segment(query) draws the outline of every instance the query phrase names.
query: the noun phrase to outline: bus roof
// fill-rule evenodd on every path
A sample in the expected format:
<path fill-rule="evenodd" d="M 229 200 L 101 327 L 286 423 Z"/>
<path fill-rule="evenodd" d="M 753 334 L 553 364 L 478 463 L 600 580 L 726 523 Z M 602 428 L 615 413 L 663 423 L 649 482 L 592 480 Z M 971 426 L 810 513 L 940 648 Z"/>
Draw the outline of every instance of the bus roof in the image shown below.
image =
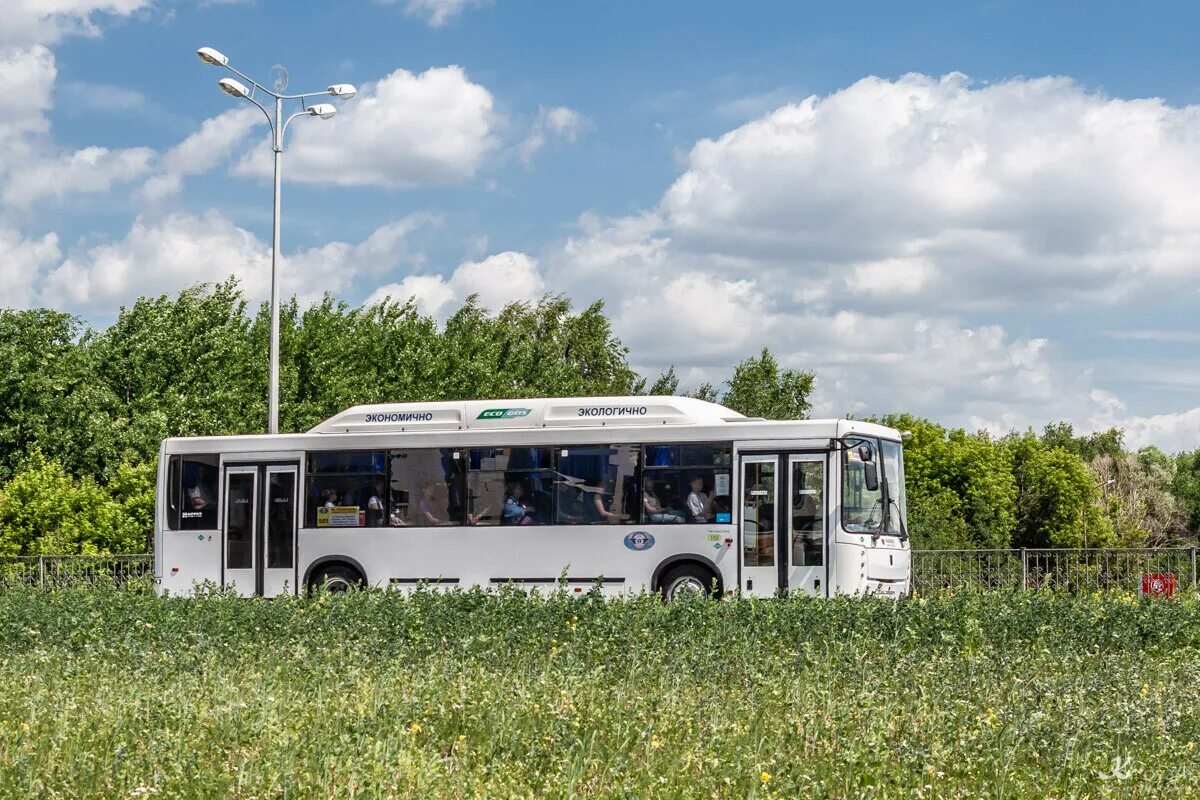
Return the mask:
<path fill-rule="evenodd" d="M 512 445 L 517 433 L 521 442 L 556 444 L 568 439 L 577 444 L 619 439 L 654 441 L 734 441 L 821 442 L 853 433 L 899 440 L 900 432 L 875 423 L 844 419 L 796 420 L 767 420 L 747 417 L 721 405 L 692 398 L 669 396 L 633 396 L 627 397 L 554 398 L 361 405 L 344 410 L 301 434 L 260 434 L 172 438 L 164 441 L 164 452 L 203 452 L 211 450 L 270 452 L 284 450 L 380 447 L 380 435 L 404 434 L 404 441 L 415 447 L 441 447 L 446 433 L 459 431 L 464 446 Z"/>
<path fill-rule="evenodd" d="M 718 404 L 688 397 L 666 396 L 627 396 L 623 397 L 552 398 L 504 400 L 479 400 L 359 405 L 339 413 L 313 427 L 308 433 L 348 433 L 452 430 L 473 429 L 483 430 L 525 428 L 561 428 L 652 425 L 709 425 L 748 420 L 744 415 Z"/>

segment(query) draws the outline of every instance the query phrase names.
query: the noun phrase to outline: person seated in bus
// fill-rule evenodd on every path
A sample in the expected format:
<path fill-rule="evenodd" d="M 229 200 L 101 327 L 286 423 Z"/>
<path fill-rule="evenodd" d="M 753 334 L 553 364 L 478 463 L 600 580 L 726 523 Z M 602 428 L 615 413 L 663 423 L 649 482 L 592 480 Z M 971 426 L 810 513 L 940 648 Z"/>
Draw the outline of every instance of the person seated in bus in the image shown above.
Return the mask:
<path fill-rule="evenodd" d="M 328 508 L 332 508 L 338 506 L 338 493 L 333 488 L 327 488 L 322 492 L 323 503 L 323 507 Z"/>
<path fill-rule="evenodd" d="M 683 514 L 676 510 L 664 507 L 658 496 L 658 491 L 653 482 L 649 482 L 646 486 L 643 497 L 643 504 L 646 515 L 647 522 L 658 524 L 679 524 L 685 522 Z"/>
<path fill-rule="evenodd" d="M 697 522 L 707 522 L 711 520 L 713 513 L 713 501 L 704 490 L 704 476 L 696 475 L 690 480 L 690 492 L 686 500 L 687 510 L 692 519 Z"/>
<path fill-rule="evenodd" d="M 438 517 L 436 513 L 435 486 L 434 482 L 429 482 L 423 488 L 421 497 L 418 503 L 418 525 L 425 526 L 439 526 L 444 524 L 444 520 Z"/>
<path fill-rule="evenodd" d="M 592 504 L 594 508 L 594 515 L 593 522 L 598 523 L 620 523 L 620 515 L 610 510 L 613 498 L 611 494 L 599 491 L 592 491 Z"/>
<path fill-rule="evenodd" d="M 368 500 L 365 517 L 366 527 L 382 527 L 384 524 L 384 491 L 382 483 L 376 483 L 372 493 Z"/>
<path fill-rule="evenodd" d="M 502 512 L 501 525 L 521 525 L 532 524 L 533 520 L 529 513 L 529 507 L 525 499 L 525 492 L 522 483 L 518 481 L 511 481 L 508 486 L 507 494 Z"/>
<path fill-rule="evenodd" d="M 581 490 L 577 485 L 563 481 L 557 482 L 554 490 L 556 514 L 555 518 L 556 524 L 580 524 L 585 522 L 585 510 Z"/>

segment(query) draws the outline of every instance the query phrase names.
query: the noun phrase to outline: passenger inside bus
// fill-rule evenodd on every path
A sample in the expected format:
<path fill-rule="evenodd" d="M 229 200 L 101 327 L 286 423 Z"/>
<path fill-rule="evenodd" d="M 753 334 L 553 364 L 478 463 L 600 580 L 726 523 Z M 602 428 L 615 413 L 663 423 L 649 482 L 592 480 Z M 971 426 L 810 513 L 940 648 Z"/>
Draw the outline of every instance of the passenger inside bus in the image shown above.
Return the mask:
<path fill-rule="evenodd" d="M 511 481 L 508 485 L 507 494 L 502 512 L 501 525 L 522 525 L 533 524 L 534 520 L 530 513 L 530 507 L 525 500 L 526 492 L 521 481 Z"/>
<path fill-rule="evenodd" d="M 437 502 L 435 497 L 436 487 L 431 481 L 424 486 L 421 498 L 418 504 L 418 524 L 424 526 L 441 526 L 446 522 L 436 514 Z"/>
<path fill-rule="evenodd" d="M 382 482 L 376 482 L 372 493 L 368 500 L 366 509 L 365 520 L 367 527 L 383 527 L 385 517 L 384 508 L 384 490 Z"/>
<path fill-rule="evenodd" d="M 647 522 L 658 524 L 683 524 L 685 520 L 683 512 L 672 508 L 665 507 L 660 499 L 660 494 L 665 495 L 669 489 L 669 485 L 656 481 L 648 481 L 644 491 L 643 502 Z"/>
<path fill-rule="evenodd" d="M 693 521 L 708 522 L 712 517 L 714 510 L 714 501 L 705 491 L 705 478 L 701 475 L 694 475 L 690 482 L 690 490 L 686 502 L 686 508 Z"/>

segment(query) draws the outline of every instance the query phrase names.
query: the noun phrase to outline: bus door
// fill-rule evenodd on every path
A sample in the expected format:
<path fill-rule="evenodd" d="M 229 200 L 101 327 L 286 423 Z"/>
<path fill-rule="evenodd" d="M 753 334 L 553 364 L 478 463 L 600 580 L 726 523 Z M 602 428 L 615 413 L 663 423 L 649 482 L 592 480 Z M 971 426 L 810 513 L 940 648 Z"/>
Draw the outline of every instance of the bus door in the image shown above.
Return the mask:
<path fill-rule="evenodd" d="M 756 596 L 771 596 L 781 589 L 823 596 L 828 592 L 825 567 L 827 509 L 824 454 L 768 453 L 741 456 L 741 507 L 740 532 L 742 544 L 741 587 L 744 593 Z"/>
<path fill-rule="evenodd" d="M 223 518 L 224 584 L 244 596 L 260 595 L 271 596 L 294 592 L 296 585 L 296 555 L 298 466 L 294 464 L 240 464 L 225 466 L 224 514 Z"/>

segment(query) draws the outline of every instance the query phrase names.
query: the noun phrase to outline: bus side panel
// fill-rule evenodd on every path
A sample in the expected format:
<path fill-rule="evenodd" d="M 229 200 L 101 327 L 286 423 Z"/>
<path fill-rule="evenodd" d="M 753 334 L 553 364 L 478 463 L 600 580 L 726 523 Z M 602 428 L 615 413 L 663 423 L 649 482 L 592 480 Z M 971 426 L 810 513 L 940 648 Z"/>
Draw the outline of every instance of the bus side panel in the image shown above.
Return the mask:
<path fill-rule="evenodd" d="M 198 583 L 210 582 L 218 586 L 221 582 L 221 536 L 219 531 L 165 530 L 161 532 L 162 560 L 162 577 L 159 587 L 160 593 L 187 596 L 192 595 Z"/>
<path fill-rule="evenodd" d="M 410 588 L 416 580 L 457 579 L 459 586 L 494 586 L 496 581 L 510 580 L 551 587 L 563 573 L 571 580 L 605 578 L 605 594 L 635 593 L 650 587 L 656 568 L 673 556 L 698 556 L 716 565 L 727 589 L 737 586 L 736 555 L 727 542 L 734 540 L 733 526 L 671 525 L 629 526 L 574 526 L 490 526 L 482 527 L 305 529 L 300 534 L 300 574 L 302 579 L 309 566 L 324 556 L 348 556 L 364 566 L 370 586 Z M 630 536 L 636 531 L 649 534 L 652 538 Z M 587 584 L 573 583 L 571 587 L 588 588 Z"/>

